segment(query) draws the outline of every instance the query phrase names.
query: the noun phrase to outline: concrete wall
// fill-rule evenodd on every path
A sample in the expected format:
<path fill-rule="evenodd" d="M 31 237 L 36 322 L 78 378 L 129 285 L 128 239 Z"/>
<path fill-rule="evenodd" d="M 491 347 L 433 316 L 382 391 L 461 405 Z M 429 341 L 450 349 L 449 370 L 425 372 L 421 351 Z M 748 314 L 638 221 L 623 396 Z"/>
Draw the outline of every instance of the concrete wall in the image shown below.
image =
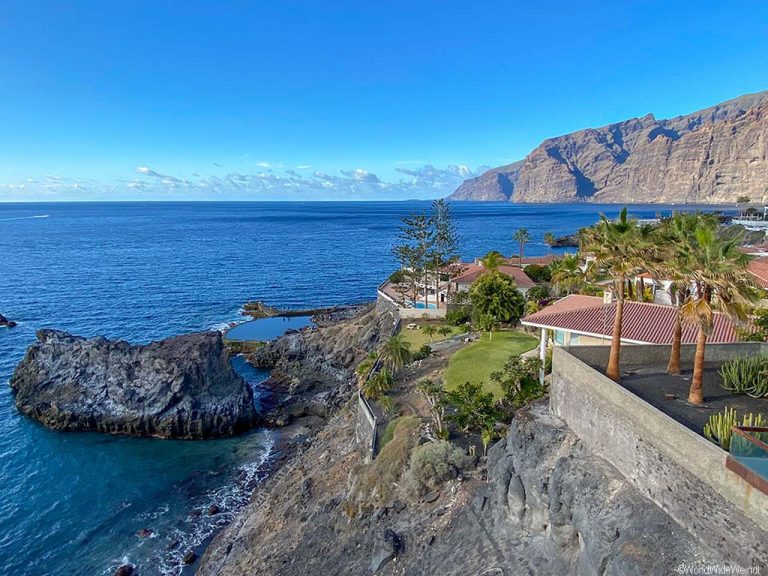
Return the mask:
<path fill-rule="evenodd" d="M 713 548 L 729 560 L 745 566 L 768 563 L 768 496 L 758 491 L 725 467 L 726 452 L 683 426 L 599 373 L 563 348 L 554 348 L 550 391 L 550 405 L 553 412 L 567 423 L 590 449 L 610 462 L 646 496 L 652 500 L 703 543 Z M 668 357 L 668 346 L 639 346 L 622 348 L 622 361 Z M 606 347 L 573 347 L 570 351 L 589 361 L 608 355 Z M 712 345 L 711 360 L 726 352 Z M 738 344 L 728 349 L 754 350 L 754 346 Z M 691 350 L 684 350 L 686 359 Z"/>
<path fill-rule="evenodd" d="M 666 366 L 670 355 L 670 345 L 628 345 L 621 346 L 621 363 L 626 365 L 639 364 L 659 365 Z M 706 347 L 706 362 L 721 362 L 739 356 L 752 356 L 762 354 L 768 354 L 768 343 L 752 342 L 740 342 L 729 344 L 711 344 Z M 592 365 L 607 365 L 610 346 L 586 346 L 580 337 L 579 344 L 566 348 L 571 354 L 586 363 Z M 695 351 L 695 345 L 682 345 L 681 350 L 681 363 L 692 367 Z M 606 344 L 610 345 L 610 340 L 606 340 Z"/>
<path fill-rule="evenodd" d="M 376 443 L 378 422 L 371 408 L 365 399 L 362 394 L 358 394 L 358 399 L 356 431 L 356 439 L 359 445 L 365 453 L 367 459 L 369 460 L 375 457 L 377 449 Z"/>

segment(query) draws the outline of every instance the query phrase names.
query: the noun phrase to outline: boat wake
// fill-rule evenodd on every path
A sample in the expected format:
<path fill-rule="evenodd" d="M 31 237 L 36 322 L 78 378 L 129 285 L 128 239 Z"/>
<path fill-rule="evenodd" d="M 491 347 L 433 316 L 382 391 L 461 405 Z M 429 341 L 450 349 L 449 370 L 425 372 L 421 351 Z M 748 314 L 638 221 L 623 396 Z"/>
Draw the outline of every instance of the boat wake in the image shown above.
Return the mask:
<path fill-rule="evenodd" d="M 44 215 L 25 216 L 21 217 L 7 218 L 0 218 L 0 221 L 10 221 L 30 219 L 43 219 L 48 218 L 51 216 L 47 214 L 42 214 Z"/>

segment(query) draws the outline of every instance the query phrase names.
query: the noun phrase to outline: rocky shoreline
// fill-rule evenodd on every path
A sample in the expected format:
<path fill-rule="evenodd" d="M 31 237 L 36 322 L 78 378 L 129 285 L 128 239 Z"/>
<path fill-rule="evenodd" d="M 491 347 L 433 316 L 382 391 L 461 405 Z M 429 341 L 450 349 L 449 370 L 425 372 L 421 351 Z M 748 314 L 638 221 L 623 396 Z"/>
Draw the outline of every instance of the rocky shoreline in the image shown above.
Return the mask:
<path fill-rule="evenodd" d="M 15 321 L 11 320 L 4 316 L 5 315 L 0 314 L 0 327 L 3 327 L 12 328 L 17 326 L 17 323 Z"/>

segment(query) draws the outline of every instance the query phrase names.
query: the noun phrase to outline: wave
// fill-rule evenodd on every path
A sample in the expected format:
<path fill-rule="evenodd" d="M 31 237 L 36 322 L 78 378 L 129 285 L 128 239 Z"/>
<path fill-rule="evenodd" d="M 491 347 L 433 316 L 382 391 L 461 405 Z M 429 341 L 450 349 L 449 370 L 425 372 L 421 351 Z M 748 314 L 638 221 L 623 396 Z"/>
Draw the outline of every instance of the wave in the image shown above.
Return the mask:
<path fill-rule="evenodd" d="M 21 217 L 5 218 L 0 219 L 0 221 L 12 221 L 16 220 L 35 219 L 41 219 L 48 218 L 51 216 L 48 214 L 43 214 L 41 215 L 25 216 Z"/>

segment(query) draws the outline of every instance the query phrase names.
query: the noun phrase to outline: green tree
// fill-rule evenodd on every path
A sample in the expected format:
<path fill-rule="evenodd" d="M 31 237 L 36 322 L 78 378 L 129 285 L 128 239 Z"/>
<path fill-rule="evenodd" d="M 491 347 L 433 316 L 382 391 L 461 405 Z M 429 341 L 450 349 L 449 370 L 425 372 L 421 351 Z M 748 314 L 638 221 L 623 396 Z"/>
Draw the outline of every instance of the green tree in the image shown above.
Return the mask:
<path fill-rule="evenodd" d="M 552 249 L 556 242 L 556 238 L 552 232 L 546 232 L 544 235 L 544 241 L 548 246 L 549 253 L 551 253 Z"/>
<path fill-rule="evenodd" d="M 451 327 L 447 326 L 442 326 L 438 329 L 438 333 L 445 338 L 446 338 L 452 334 L 453 330 Z"/>
<path fill-rule="evenodd" d="M 423 213 L 418 214 L 412 214 L 402 218 L 398 238 L 402 242 L 393 248 L 393 253 L 404 270 L 411 274 L 415 300 L 417 285 L 420 280 L 423 287 L 425 305 L 428 304 L 429 271 L 432 259 L 432 252 L 435 242 L 434 220 Z"/>
<path fill-rule="evenodd" d="M 658 261 L 654 267 L 654 271 L 662 278 L 671 281 L 670 292 L 672 302 L 677 310 L 673 332 L 670 356 L 667 369 L 668 373 L 677 375 L 681 373 L 681 355 L 683 324 L 682 306 L 690 294 L 692 279 L 686 268 L 688 256 L 692 248 L 691 244 L 694 240 L 695 232 L 698 227 L 703 225 L 716 226 L 718 221 L 712 216 L 699 213 L 683 213 L 675 212 L 671 218 L 663 220 L 656 233 L 657 238 L 656 242 L 660 249 Z"/>
<path fill-rule="evenodd" d="M 437 435 L 442 438 L 445 434 L 445 391 L 442 384 L 429 379 L 423 379 L 417 385 L 417 390 L 423 395 L 429 406 L 431 416 L 435 425 Z"/>
<path fill-rule="evenodd" d="M 480 319 L 485 316 L 489 316 L 497 323 L 517 323 L 524 313 L 525 299 L 517 289 L 514 279 L 498 272 L 494 271 L 480 276 L 472 285 L 470 289 L 470 298 L 476 318 Z"/>
<path fill-rule="evenodd" d="M 387 368 L 382 368 L 380 371 L 373 375 L 364 382 L 362 388 L 362 392 L 367 398 L 376 399 L 384 395 L 392 389 L 393 379 L 392 375 Z"/>
<path fill-rule="evenodd" d="M 747 269 L 751 257 L 739 249 L 740 236 L 725 240 L 719 236 L 716 226 L 711 223 L 706 223 L 695 228 L 694 237 L 684 251 L 685 272 L 693 282 L 693 287 L 682 308 L 683 318 L 697 326 L 696 349 L 694 359 L 694 366 L 688 401 L 693 404 L 703 404 L 703 374 L 707 340 L 713 324 L 713 312 L 719 310 L 738 320 L 745 319 L 750 306 L 757 298 L 757 292 L 752 282 L 752 278 Z"/>
<path fill-rule="evenodd" d="M 567 254 L 563 257 L 551 264 L 551 273 L 550 277 L 554 293 L 558 295 L 577 293 L 586 283 L 586 275 L 580 265 L 579 256 L 571 254 Z"/>
<path fill-rule="evenodd" d="M 435 295 L 439 294 L 440 278 L 445 268 L 459 261 L 459 235 L 454 222 L 450 205 L 443 198 L 433 201 L 432 208 L 432 221 L 434 228 L 434 239 L 430 253 L 430 257 L 435 281 Z"/>
<path fill-rule="evenodd" d="M 437 330 L 433 325 L 429 324 L 428 324 L 422 327 L 422 333 L 429 338 L 432 344 L 433 340 L 434 335 L 437 331 Z"/>
<path fill-rule="evenodd" d="M 526 228 L 519 228 L 515 233 L 513 237 L 518 243 L 519 249 L 519 264 L 522 268 L 523 263 L 524 251 L 525 246 L 530 240 L 530 234 Z"/>
<path fill-rule="evenodd" d="M 381 350 L 380 357 L 384 365 L 394 373 L 411 361 L 412 357 L 411 345 L 404 338 L 401 334 L 395 334 L 388 339 L 384 344 Z"/>
<path fill-rule="evenodd" d="M 485 429 L 493 427 L 500 416 L 499 411 L 495 404 L 493 394 L 483 391 L 481 384 L 466 382 L 453 390 L 445 393 L 446 400 L 454 409 L 448 418 L 464 431 L 479 432 Z"/>
<path fill-rule="evenodd" d="M 511 407 L 517 409 L 540 397 L 544 394 L 544 389 L 539 380 L 539 372 L 542 366 L 541 360 L 537 357 L 521 358 L 518 354 L 510 357 L 501 370 L 491 374 L 491 380 L 499 384 L 504 394 L 504 400 Z"/>
<path fill-rule="evenodd" d="M 504 265 L 505 261 L 504 257 L 500 252 L 496 251 L 490 251 L 480 260 L 480 264 L 488 271 L 492 272 L 497 271 L 500 266 Z"/>
<path fill-rule="evenodd" d="M 654 248 L 653 242 L 644 242 L 635 220 L 629 219 L 625 206 L 616 220 L 610 220 L 601 214 L 600 221 L 594 226 L 584 230 L 581 236 L 582 249 L 593 255 L 597 272 L 606 274 L 613 280 L 613 293 L 615 305 L 612 339 L 606 375 L 615 381 L 620 380 L 620 352 L 625 290 L 628 281 L 647 269 L 647 261 Z"/>
<path fill-rule="evenodd" d="M 359 363 L 355 369 L 355 373 L 358 380 L 358 387 L 362 387 L 363 384 L 373 368 L 378 356 L 375 352 L 371 352 Z"/>

